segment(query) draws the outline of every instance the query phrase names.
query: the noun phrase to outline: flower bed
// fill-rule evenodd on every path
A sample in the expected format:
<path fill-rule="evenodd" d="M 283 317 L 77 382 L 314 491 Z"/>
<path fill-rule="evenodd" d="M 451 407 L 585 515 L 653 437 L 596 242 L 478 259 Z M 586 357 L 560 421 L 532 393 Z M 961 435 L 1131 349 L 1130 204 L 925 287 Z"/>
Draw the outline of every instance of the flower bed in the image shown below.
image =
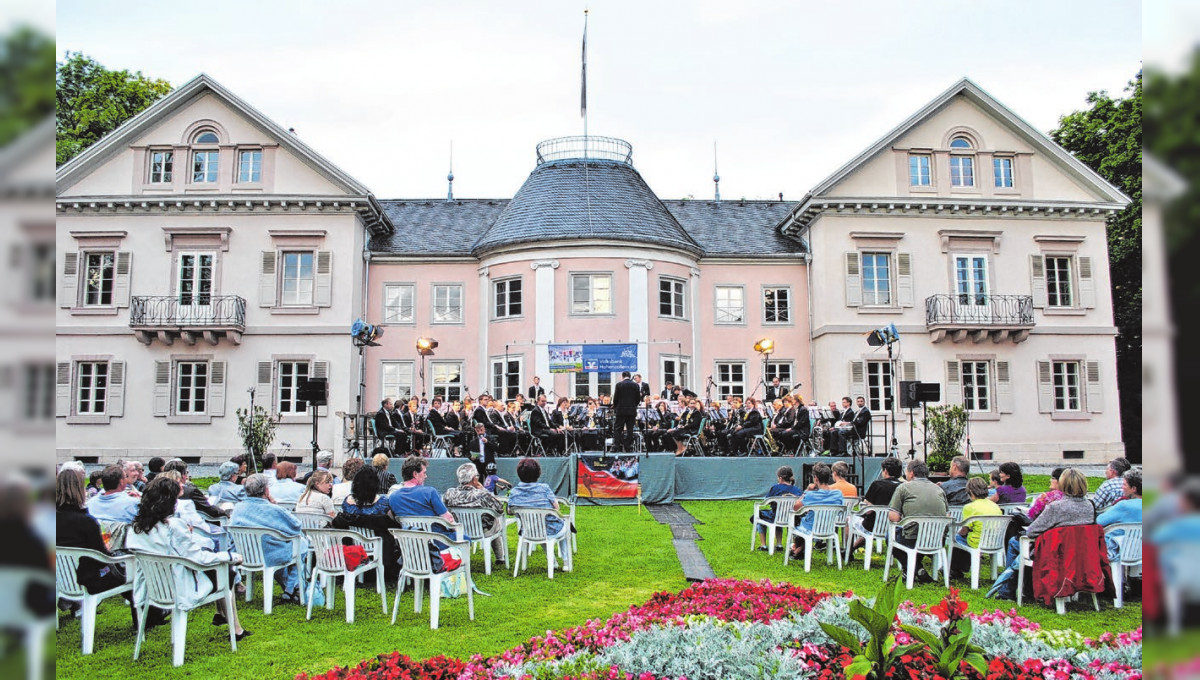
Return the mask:
<path fill-rule="evenodd" d="M 336 668 L 320 676 L 297 676 L 297 680 L 451 680 L 726 680 L 741 678 L 843 679 L 854 654 L 825 635 L 820 622 L 841 626 L 864 641 L 868 633 L 850 617 L 850 595 L 839 596 L 767 581 L 709 580 L 676 593 L 662 593 L 605 621 L 591 620 L 579 626 L 548 632 L 501 654 L 464 661 L 438 656 L 420 663 L 398 653 L 381 655 L 351 668 Z M 957 676 L 974 679 L 1037 678 L 1048 680 L 1129 680 L 1141 678 L 1141 630 L 1089 640 L 1071 631 L 1047 631 L 1010 610 L 972 614 L 952 602 L 921 608 L 905 603 L 896 617 L 898 622 L 940 635 L 949 621 L 967 616 L 973 625 L 972 643 L 982 648 L 987 662 L 986 676 L 963 662 Z M 936 660 L 928 649 L 917 648 L 903 656 L 881 676 L 888 678 L 937 678 Z M 896 625 L 895 643 L 902 646 L 915 641 Z"/>

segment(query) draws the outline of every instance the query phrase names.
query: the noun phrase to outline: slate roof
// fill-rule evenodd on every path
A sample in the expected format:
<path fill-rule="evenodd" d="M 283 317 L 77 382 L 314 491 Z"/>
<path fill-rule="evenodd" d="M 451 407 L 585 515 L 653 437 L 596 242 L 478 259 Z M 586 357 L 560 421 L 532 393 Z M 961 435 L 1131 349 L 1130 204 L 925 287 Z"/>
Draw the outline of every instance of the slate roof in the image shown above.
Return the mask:
<path fill-rule="evenodd" d="M 455 256 L 472 256 L 472 246 L 509 204 L 510 199 L 466 199 L 450 201 L 435 199 L 395 199 L 380 201 L 385 213 L 396 227 L 394 233 L 372 239 L 371 250 L 376 253 L 385 254 Z"/>
<path fill-rule="evenodd" d="M 581 159 L 544 163 L 535 169 L 493 225 L 476 242 L 473 252 L 478 255 L 500 247 L 553 239 L 605 239 L 664 246 L 702 254 L 702 249 L 665 207 L 633 167 L 624 163 L 592 160 L 585 163 Z"/>
<path fill-rule="evenodd" d="M 771 201 L 727 201 L 669 200 L 664 202 L 667 208 L 687 231 L 701 246 L 707 256 L 760 255 L 775 256 L 798 255 L 807 251 L 799 240 L 781 235 L 776 228 L 794 206 L 793 202 Z"/>

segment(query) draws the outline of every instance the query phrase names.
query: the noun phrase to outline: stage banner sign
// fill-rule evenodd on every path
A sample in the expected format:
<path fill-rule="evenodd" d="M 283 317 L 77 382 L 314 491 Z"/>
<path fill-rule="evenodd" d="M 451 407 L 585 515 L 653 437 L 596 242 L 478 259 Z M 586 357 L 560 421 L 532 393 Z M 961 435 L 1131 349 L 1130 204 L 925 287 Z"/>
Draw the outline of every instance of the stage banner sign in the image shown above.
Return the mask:
<path fill-rule="evenodd" d="M 586 344 L 580 345 L 552 344 L 548 345 L 550 372 L 558 373 L 585 372 L 583 373 L 637 371 L 637 344 Z"/>
<path fill-rule="evenodd" d="M 552 344 L 548 346 L 550 373 L 570 373 L 583 371 L 583 345 Z"/>
<path fill-rule="evenodd" d="M 639 480 L 640 468 L 639 456 L 603 456 L 581 455 L 578 460 L 577 496 L 584 498 L 607 499 L 635 499 L 639 497 L 640 484 Z"/>

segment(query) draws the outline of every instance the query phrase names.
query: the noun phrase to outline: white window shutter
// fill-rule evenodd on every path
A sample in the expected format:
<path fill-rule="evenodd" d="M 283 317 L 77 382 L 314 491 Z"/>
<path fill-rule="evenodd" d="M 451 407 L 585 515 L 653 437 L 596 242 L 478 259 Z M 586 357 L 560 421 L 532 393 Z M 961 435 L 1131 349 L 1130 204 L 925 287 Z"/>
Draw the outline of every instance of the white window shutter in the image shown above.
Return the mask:
<path fill-rule="evenodd" d="M 27 256 L 27 247 L 20 243 L 14 243 L 10 247 L 9 269 L 11 273 L 10 278 L 12 284 L 8 286 L 7 299 L 9 304 L 15 306 L 20 304 L 28 298 L 30 273 L 25 271 Z"/>
<path fill-rule="evenodd" d="M 159 417 L 167 417 L 170 413 L 171 391 L 171 361 L 155 361 L 155 379 L 153 393 L 153 415 Z"/>
<path fill-rule="evenodd" d="M 17 409 L 16 388 L 17 367 L 10 364 L 0 366 L 0 424 L 11 424 L 17 421 Z"/>
<path fill-rule="evenodd" d="M 312 377 L 317 378 L 325 378 L 327 382 L 327 391 L 329 384 L 329 361 L 314 361 L 312 367 Z M 321 406 L 316 408 L 318 417 L 324 417 L 328 415 L 328 406 Z"/>
<path fill-rule="evenodd" d="M 1047 292 L 1045 274 L 1045 265 L 1043 256 L 1039 255 L 1031 255 L 1030 263 L 1031 271 L 1031 288 L 1034 308 L 1045 308 L 1047 305 Z"/>
<path fill-rule="evenodd" d="M 108 388 L 106 400 L 106 414 L 111 417 L 122 417 L 124 413 L 124 401 L 127 363 L 122 361 L 111 361 L 109 365 L 109 373 Z"/>
<path fill-rule="evenodd" d="M 852 307 L 857 307 L 862 305 L 862 290 L 859 255 L 857 252 L 847 252 L 845 265 L 846 305 Z"/>
<path fill-rule="evenodd" d="M 56 417 L 66 417 L 70 415 L 72 398 L 71 389 L 72 382 L 71 375 L 72 364 L 69 362 L 57 362 L 56 367 L 56 400 L 55 405 L 56 413 Z"/>
<path fill-rule="evenodd" d="M 130 285 L 132 252 L 126 251 L 116 253 L 115 274 L 113 292 L 114 306 L 119 307 L 128 307 L 130 303 Z"/>
<path fill-rule="evenodd" d="M 316 258 L 315 288 L 314 301 L 317 306 L 324 307 L 331 306 L 332 268 L 332 251 L 318 251 Z"/>
<path fill-rule="evenodd" d="M 64 254 L 64 267 L 58 291 L 59 303 L 60 308 L 69 308 L 74 307 L 78 299 L 78 280 L 79 252 L 69 252 Z"/>
<path fill-rule="evenodd" d="M 261 361 L 257 363 L 256 394 L 255 402 L 264 404 L 268 412 L 274 412 L 276 408 L 274 391 L 273 386 L 273 371 L 274 365 L 272 361 Z"/>
<path fill-rule="evenodd" d="M 897 253 L 897 286 L 898 300 L 901 307 L 910 307 L 914 306 L 914 285 L 912 272 L 911 253 Z"/>
<path fill-rule="evenodd" d="M 861 361 L 850 361 L 849 366 L 850 378 L 848 395 L 852 400 L 859 396 L 866 396 L 865 379 L 865 362 Z"/>
<path fill-rule="evenodd" d="M 226 373 L 227 363 L 223 361 L 211 361 L 209 369 L 209 393 L 208 416 L 225 416 L 226 391 Z"/>
<path fill-rule="evenodd" d="M 946 364 L 946 393 L 942 402 L 947 405 L 962 405 L 961 377 L 960 366 L 958 360 L 949 360 L 945 362 Z"/>
<path fill-rule="evenodd" d="M 1093 413 L 1099 413 L 1103 412 L 1103 394 L 1100 376 L 1100 371 L 1099 362 L 1095 361 L 1083 362 L 1086 374 L 1086 387 L 1087 411 Z"/>
<path fill-rule="evenodd" d="M 1079 303 L 1081 307 L 1088 309 L 1096 307 L 1096 294 L 1093 276 L 1092 261 L 1091 257 L 1082 256 L 1078 258 L 1078 264 L 1079 284 L 1078 288 L 1079 294 Z"/>
<path fill-rule="evenodd" d="M 1044 413 L 1053 413 L 1054 401 L 1052 371 L 1051 363 L 1048 361 L 1037 361 L 1037 367 L 1038 373 L 1037 377 L 1038 383 L 1038 400 L 1039 412 Z"/>
<path fill-rule="evenodd" d="M 262 251 L 262 256 L 260 272 L 260 284 L 259 307 L 275 307 L 277 299 L 277 255 L 275 251 Z"/>
<path fill-rule="evenodd" d="M 901 381 L 914 381 L 918 380 L 917 373 L 917 361 L 903 361 L 901 364 Z"/>
<path fill-rule="evenodd" d="M 1011 383 L 1010 362 L 1006 361 L 997 361 L 995 365 L 996 367 L 996 399 L 999 413 L 1012 413 L 1014 404 Z"/>

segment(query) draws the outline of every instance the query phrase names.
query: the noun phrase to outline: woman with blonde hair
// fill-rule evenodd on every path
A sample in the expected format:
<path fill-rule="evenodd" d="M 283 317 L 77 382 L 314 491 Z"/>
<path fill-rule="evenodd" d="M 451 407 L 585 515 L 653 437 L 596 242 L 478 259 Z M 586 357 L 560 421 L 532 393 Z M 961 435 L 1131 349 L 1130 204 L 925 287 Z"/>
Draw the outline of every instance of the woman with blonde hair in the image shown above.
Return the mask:
<path fill-rule="evenodd" d="M 324 514 L 332 518 L 337 515 L 330 495 L 333 485 L 333 474 L 325 470 L 317 470 L 310 475 L 303 492 L 296 503 L 295 509 L 297 513 L 303 512 L 307 513 Z"/>
<path fill-rule="evenodd" d="M 379 486 L 380 492 L 386 494 L 390 488 L 398 483 L 394 474 L 390 472 L 388 468 L 390 459 L 386 454 L 380 453 L 376 453 L 372 459 L 371 463 L 379 479 Z"/>

